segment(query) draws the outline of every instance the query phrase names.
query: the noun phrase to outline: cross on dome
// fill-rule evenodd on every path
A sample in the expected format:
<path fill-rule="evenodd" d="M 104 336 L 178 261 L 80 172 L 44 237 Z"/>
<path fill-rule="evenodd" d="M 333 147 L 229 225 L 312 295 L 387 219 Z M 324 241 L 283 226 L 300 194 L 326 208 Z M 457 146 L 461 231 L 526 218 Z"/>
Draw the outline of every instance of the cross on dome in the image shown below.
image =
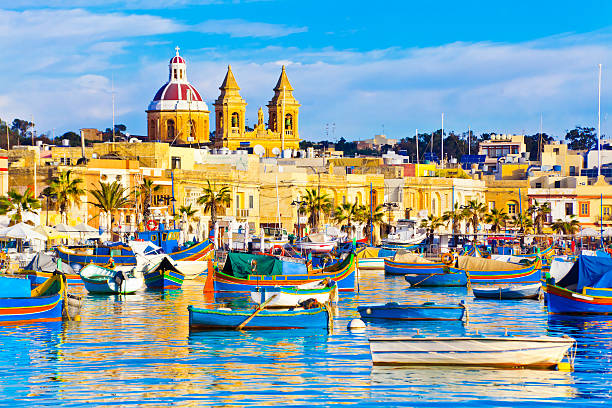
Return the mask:
<path fill-rule="evenodd" d="M 179 51 L 180 49 L 177 45 L 175 48 L 176 52 L 176 56 L 179 56 Z"/>

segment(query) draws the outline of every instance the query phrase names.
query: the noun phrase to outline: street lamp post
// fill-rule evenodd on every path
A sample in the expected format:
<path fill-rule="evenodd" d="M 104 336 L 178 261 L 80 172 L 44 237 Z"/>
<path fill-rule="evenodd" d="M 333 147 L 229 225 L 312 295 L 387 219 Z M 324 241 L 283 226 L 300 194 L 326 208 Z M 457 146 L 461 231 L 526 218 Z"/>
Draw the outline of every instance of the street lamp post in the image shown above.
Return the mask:
<path fill-rule="evenodd" d="M 300 214 L 300 210 L 303 206 L 307 204 L 305 200 L 293 200 L 291 204 L 293 206 L 297 206 L 297 213 L 298 229 L 298 233 L 297 235 L 298 239 L 301 238 L 301 229 Z"/>
<path fill-rule="evenodd" d="M 392 209 L 398 208 L 398 204 L 394 202 L 390 202 L 386 203 L 383 203 L 383 207 L 387 209 L 388 217 L 387 218 L 389 228 L 388 233 L 391 233 L 391 213 Z"/>

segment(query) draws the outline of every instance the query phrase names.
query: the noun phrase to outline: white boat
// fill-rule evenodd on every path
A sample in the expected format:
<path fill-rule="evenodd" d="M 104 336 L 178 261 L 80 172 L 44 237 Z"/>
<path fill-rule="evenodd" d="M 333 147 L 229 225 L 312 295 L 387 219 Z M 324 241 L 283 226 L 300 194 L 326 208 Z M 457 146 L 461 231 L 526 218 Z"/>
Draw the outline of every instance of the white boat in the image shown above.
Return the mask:
<path fill-rule="evenodd" d="M 184 275 L 184 280 L 191 280 L 196 278 L 202 274 L 207 271 L 208 261 L 173 261 L 173 265 Z"/>
<path fill-rule="evenodd" d="M 258 304 L 264 303 L 273 297 L 275 298 L 269 302 L 265 307 L 294 307 L 309 299 L 313 299 L 323 304 L 329 301 L 333 302 L 337 302 L 338 298 L 338 291 L 335 282 L 332 280 L 323 279 L 323 280 L 292 287 L 282 287 L 276 286 L 271 288 L 261 287 L 257 287 L 256 290 L 251 292 L 251 297 L 254 302 Z"/>
<path fill-rule="evenodd" d="M 86 289 L 91 293 L 105 293 L 126 294 L 133 293 L 143 287 L 145 280 L 141 277 L 135 277 L 132 271 L 110 269 L 99 265 L 92 264 L 88 264 L 80 270 L 80 275 Z"/>
<path fill-rule="evenodd" d="M 382 239 L 382 243 L 385 245 L 414 245 L 423 242 L 427 237 L 426 231 L 416 227 L 416 221 L 407 219 L 403 219 L 399 220 L 395 228 L 395 232 Z"/>
<path fill-rule="evenodd" d="M 548 336 L 536 337 L 506 336 L 500 337 L 398 337 L 373 337 L 369 339 L 370 348 L 373 365 L 449 365 L 503 367 L 509 368 L 518 367 L 528 367 L 555 368 L 576 342 L 573 338 L 565 336 L 561 337 L 552 337 Z"/>
<path fill-rule="evenodd" d="M 337 245 L 337 241 L 324 234 L 316 233 L 305 237 L 298 241 L 293 245 L 299 250 L 304 251 L 308 251 L 314 253 L 328 253 L 332 251 Z"/>
<path fill-rule="evenodd" d="M 144 276 L 145 273 L 154 268 L 165 258 L 169 260 L 173 266 L 179 270 L 184 275 L 184 279 L 194 279 L 207 270 L 208 261 L 176 261 L 163 252 L 161 247 L 148 241 L 130 241 L 129 245 L 136 257 L 137 263 L 134 273 L 136 277 Z"/>
<path fill-rule="evenodd" d="M 361 270 L 384 270 L 384 262 L 385 258 L 362 258 L 357 260 L 357 267 Z"/>

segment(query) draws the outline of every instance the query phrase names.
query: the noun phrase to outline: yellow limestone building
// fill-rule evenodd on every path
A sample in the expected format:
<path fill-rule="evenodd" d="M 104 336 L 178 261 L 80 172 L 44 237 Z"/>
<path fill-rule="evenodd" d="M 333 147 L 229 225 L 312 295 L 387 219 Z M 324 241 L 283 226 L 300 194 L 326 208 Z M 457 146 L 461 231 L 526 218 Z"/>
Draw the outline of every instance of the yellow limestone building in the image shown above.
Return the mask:
<path fill-rule="evenodd" d="M 156 93 L 147 110 L 147 133 L 149 141 L 159 141 L 174 144 L 205 143 L 209 141 L 209 111 L 207 105 L 197 90 L 187 81 L 186 64 L 184 58 L 179 55 L 179 48 L 176 46 L 176 54 L 169 62 L 169 80 Z"/>
<path fill-rule="evenodd" d="M 229 65 L 226 75 L 220 87 L 221 92 L 214 104 L 215 108 L 215 120 L 216 126 L 214 146 L 218 148 L 224 147 L 233 150 L 240 148 L 253 148 L 253 152 L 260 156 L 279 156 L 283 150 L 290 150 L 297 151 L 299 147 L 298 117 L 300 105 L 293 95 L 293 89 L 287 77 L 285 66 L 282 67 L 281 74 L 274 89 L 274 95 L 268 103 L 268 123 L 267 128 L 264 122 L 263 108 L 259 107 L 257 124 L 252 131 L 245 131 L 245 115 L 247 102 L 239 95 L 240 88 Z"/>

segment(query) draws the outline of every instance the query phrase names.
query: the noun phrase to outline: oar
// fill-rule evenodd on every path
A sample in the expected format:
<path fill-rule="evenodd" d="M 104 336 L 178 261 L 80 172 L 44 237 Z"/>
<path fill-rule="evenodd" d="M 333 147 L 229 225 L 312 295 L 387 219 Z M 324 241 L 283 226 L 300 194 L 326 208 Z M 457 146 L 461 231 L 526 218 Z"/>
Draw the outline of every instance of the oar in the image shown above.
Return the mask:
<path fill-rule="evenodd" d="M 250 321 L 253 318 L 263 310 L 267 304 L 268 304 L 278 296 L 280 294 L 275 294 L 259 306 L 254 312 L 254 313 L 244 320 L 241 324 L 237 326 L 235 330 L 239 331 L 243 329 Z"/>

